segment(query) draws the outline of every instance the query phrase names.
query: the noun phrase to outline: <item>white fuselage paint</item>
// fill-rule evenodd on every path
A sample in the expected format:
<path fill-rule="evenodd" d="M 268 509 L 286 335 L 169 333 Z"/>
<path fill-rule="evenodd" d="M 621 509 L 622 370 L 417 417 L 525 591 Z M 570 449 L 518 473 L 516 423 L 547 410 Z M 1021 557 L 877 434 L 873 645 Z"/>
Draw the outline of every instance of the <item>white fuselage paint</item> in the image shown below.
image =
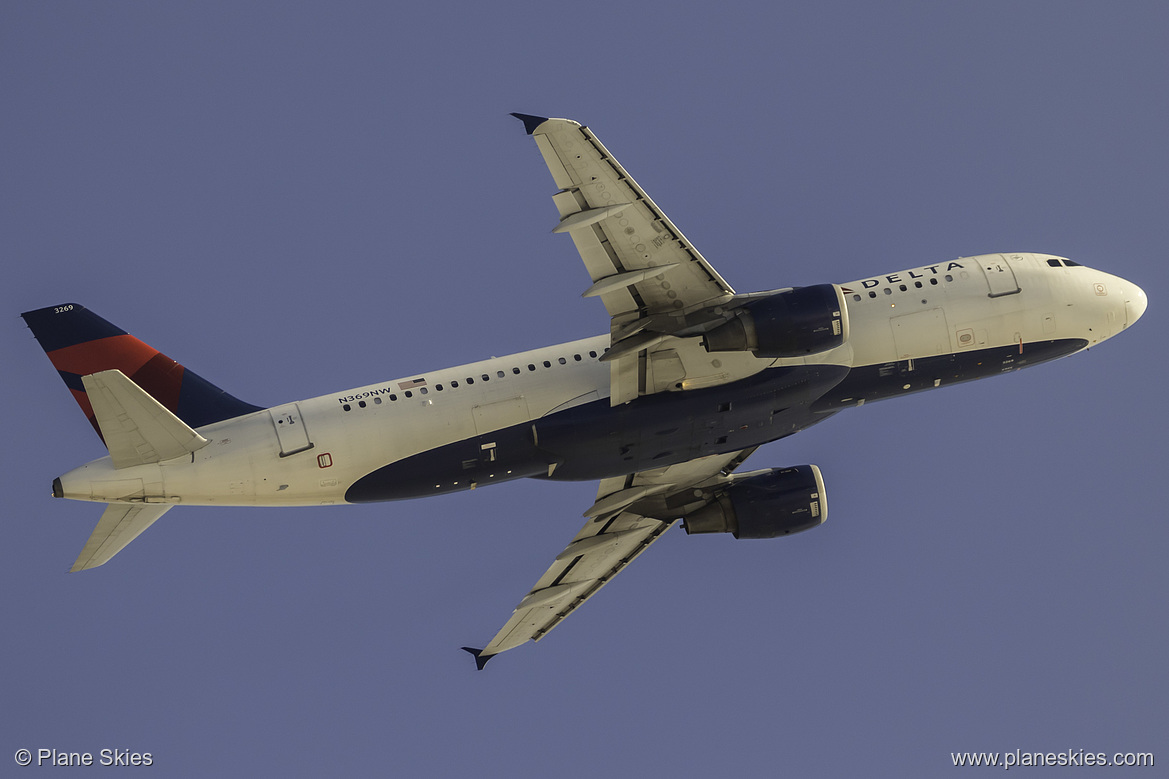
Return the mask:
<path fill-rule="evenodd" d="M 610 343 L 605 335 L 319 396 L 199 428 L 199 433 L 211 442 L 191 455 L 161 463 L 118 469 L 104 456 L 61 477 L 64 497 L 105 502 L 151 502 L 196 505 L 315 505 L 344 503 L 346 491 L 355 481 L 378 468 L 427 451 L 609 396 L 611 366 L 596 359 Z M 1124 279 L 1086 267 L 1049 266 L 1052 255 L 1008 254 L 965 258 L 844 284 L 851 336 L 840 348 L 798 359 L 759 359 L 743 353 L 705 353 L 693 338 L 689 349 L 679 349 L 688 377 L 697 377 L 697 384 L 718 383 L 718 371 L 732 367 L 734 381 L 774 366 L 813 364 L 855 368 L 975 350 L 1064 339 L 1080 339 L 1093 346 L 1131 325 L 1145 311 L 1146 299 L 1140 288 Z M 424 376 L 425 386 L 401 389 Z"/>

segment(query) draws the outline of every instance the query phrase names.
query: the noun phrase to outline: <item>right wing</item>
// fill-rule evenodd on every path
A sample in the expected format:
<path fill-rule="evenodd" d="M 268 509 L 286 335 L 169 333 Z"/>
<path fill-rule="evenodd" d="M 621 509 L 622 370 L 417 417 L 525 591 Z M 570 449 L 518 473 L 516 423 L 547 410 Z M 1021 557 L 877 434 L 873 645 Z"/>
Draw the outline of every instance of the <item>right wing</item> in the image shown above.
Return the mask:
<path fill-rule="evenodd" d="M 695 501 L 694 492 L 701 493 L 725 480 L 727 475 L 753 452 L 752 448 L 737 452 L 708 456 L 664 468 L 601 480 L 597 502 L 584 513 L 590 518 L 515 609 L 514 613 L 493 639 L 482 649 L 464 648 L 475 656 L 480 670 L 492 656 L 532 640 L 538 641 L 592 596 L 669 529 L 687 502 Z"/>

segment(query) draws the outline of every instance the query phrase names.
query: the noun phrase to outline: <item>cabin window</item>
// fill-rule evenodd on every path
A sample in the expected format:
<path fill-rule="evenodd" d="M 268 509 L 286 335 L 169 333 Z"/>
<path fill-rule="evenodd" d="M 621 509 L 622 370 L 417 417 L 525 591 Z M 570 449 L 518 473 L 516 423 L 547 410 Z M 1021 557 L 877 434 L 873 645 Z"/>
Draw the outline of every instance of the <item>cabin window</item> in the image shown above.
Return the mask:
<path fill-rule="evenodd" d="M 351 410 L 351 406 L 348 404 L 343 404 L 343 407 L 342 405 L 343 410 L 347 412 Z"/>
<path fill-rule="evenodd" d="M 558 359 L 559 364 L 564 365 L 566 364 L 566 358 L 562 357 Z"/>
<path fill-rule="evenodd" d="M 875 291 L 871 291 L 868 293 L 870 298 L 876 298 L 876 293 Z"/>
<path fill-rule="evenodd" d="M 861 296 L 858 294 L 854 294 L 853 297 L 854 301 L 858 301 L 858 302 L 862 300 Z"/>
<path fill-rule="evenodd" d="M 551 367 L 551 365 L 550 361 L 546 360 L 544 362 L 543 360 L 543 365 L 546 369 Z"/>
<path fill-rule="evenodd" d="M 949 274 L 946 274 L 945 279 L 946 282 L 953 282 L 953 276 Z"/>
<path fill-rule="evenodd" d="M 380 396 L 374 398 L 373 401 L 375 405 L 381 405 L 382 403 L 382 399 Z"/>
<path fill-rule="evenodd" d="M 937 279 L 935 278 L 931 278 L 930 281 L 931 285 L 937 285 L 938 283 Z"/>
<path fill-rule="evenodd" d="M 405 399 L 406 398 L 411 398 L 412 396 L 412 392 L 408 390 L 404 392 Z"/>
<path fill-rule="evenodd" d="M 521 371 L 519 367 L 513 367 L 512 370 L 513 374 L 520 375 Z"/>
<path fill-rule="evenodd" d="M 443 389 L 444 389 L 442 384 L 437 384 L 436 386 L 436 390 L 439 391 L 443 391 Z"/>
<path fill-rule="evenodd" d="M 473 385 L 475 380 L 471 377 L 467 377 L 464 382 L 468 385 Z"/>
<path fill-rule="evenodd" d="M 591 351 L 590 350 L 589 355 L 591 358 L 595 358 L 597 357 L 597 353 L 595 351 Z"/>
<path fill-rule="evenodd" d="M 574 360 L 578 362 L 582 360 L 582 358 L 580 354 L 574 354 Z"/>
<path fill-rule="evenodd" d="M 899 287 L 900 291 L 907 291 L 907 286 L 903 284 L 902 283 Z"/>
<path fill-rule="evenodd" d="M 535 364 L 528 364 L 528 370 L 531 372 L 535 372 L 536 368 Z"/>
<path fill-rule="evenodd" d="M 505 375 L 504 371 L 500 370 L 498 371 L 497 372 L 497 378 L 503 378 L 506 376 Z"/>
<path fill-rule="evenodd" d="M 364 408 L 367 406 L 366 402 L 363 400 L 358 402 L 359 409 L 360 408 Z"/>
<path fill-rule="evenodd" d="M 892 293 L 892 289 L 888 287 L 887 287 L 885 288 L 884 289 L 884 294 L 889 295 L 893 294 Z"/>
<path fill-rule="evenodd" d="M 487 374 L 482 374 L 481 379 L 483 380 L 482 381 L 486 382 L 490 380 L 490 376 Z"/>
<path fill-rule="evenodd" d="M 450 384 L 452 388 L 458 388 L 459 384 L 457 380 L 451 380 Z"/>
<path fill-rule="evenodd" d="M 420 388 L 419 393 L 420 391 L 420 394 L 424 395 L 428 394 L 428 388 L 424 386 Z"/>
<path fill-rule="evenodd" d="M 390 397 L 391 402 L 395 401 L 398 399 L 396 394 L 391 394 Z"/>

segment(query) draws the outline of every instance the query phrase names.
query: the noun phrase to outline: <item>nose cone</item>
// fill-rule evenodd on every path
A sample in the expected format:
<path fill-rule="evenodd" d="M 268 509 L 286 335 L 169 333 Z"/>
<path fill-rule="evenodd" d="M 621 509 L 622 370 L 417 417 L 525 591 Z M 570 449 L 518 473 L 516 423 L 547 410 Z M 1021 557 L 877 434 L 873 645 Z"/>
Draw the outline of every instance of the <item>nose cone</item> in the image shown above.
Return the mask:
<path fill-rule="evenodd" d="M 1147 298 L 1145 292 L 1138 286 L 1129 282 L 1129 290 L 1125 300 L 1127 320 L 1127 325 L 1130 326 L 1136 322 L 1144 313 L 1147 307 Z"/>

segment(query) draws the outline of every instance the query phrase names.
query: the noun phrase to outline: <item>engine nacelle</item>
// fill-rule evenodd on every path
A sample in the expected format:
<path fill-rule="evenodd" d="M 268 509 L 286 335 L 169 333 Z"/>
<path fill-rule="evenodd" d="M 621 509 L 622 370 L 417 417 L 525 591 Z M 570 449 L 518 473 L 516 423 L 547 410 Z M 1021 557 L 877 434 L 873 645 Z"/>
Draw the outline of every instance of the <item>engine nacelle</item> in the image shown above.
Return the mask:
<path fill-rule="evenodd" d="M 683 527 L 688 534 L 726 532 L 732 533 L 737 539 L 773 538 L 806 530 L 823 523 L 827 517 L 827 501 L 821 473 L 816 465 L 801 465 L 789 468 L 775 469 L 737 481 L 706 505 L 683 518 Z"/>
<path fill-rule="evenodd" d="M 703 344 L 707 351 L 750 351 L 760 357 L 799 357 L 828 350 L 842 345 L 848 337 L 847 307 L 840 288 L 830 283 L 789 290 L 748 302 L 739 309 L 735 318 L 705 333 Z"/>

